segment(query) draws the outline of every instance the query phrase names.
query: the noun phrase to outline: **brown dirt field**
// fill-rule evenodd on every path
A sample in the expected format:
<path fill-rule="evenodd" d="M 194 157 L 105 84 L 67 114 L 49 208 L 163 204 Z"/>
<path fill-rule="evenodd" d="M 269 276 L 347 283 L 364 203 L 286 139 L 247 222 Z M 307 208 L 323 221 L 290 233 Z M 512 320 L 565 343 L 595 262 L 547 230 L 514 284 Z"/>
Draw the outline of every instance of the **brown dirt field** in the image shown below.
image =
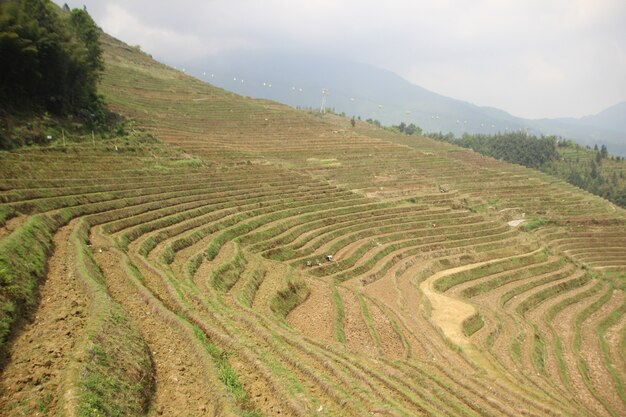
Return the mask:
<path fill-rule="evenodd" d="M 558 365 L 558 361 L 553 348 L 556 339 L 544 321 L 546 315 L 550 309 L 561 301 L 585 292 L 594 286 L 597 283 L 591 279 L 587 284 L 577 289 L 563 293 L 543 303 L 537 308 L 532 311 L 527 317 L 531 322 L 536 323 L 544 339 L 545 346 L 544 355 L 545 370 L 547 375 L 546 379 L 561 392 L 569 391 L 560 378 Z"/>
<path fill-rule="evenodd" d="M 398 318 L 407 330 L 405 334 L 411 349 L 411 354 L 415 357 L 436 357 L 436 360 L 447 360 L 451 355 L 446 355 L 439 344 L 443 343 L 438 335 L 433 334 L 430 324 L 424 318 L 424 312 L 422 303 L 423 295 L 417 286 L 413 284 L 414 278 L 418 273 L 429 265 L 427 262 L 413 258 L 415 262 L 411 265 L 396 278 L 396 273 L 405 262 L 400 263 L 392 268 L 385 276 L 363 288 L 365 294 L 381 302 L 392 311 L 397 314 Z M 346 284 L 349 284 L 355 280 L 351 280 Z"/>
<path fill-rule="evenodd" d="M 379 336 L 380 340 L 381 348 L 385 356 L 394 359 L 403 359 L 406 355 L 405 348 L 399 335 L 392 327 L 389 317 L 375 304 L 370 301 L 367 301 L 368 310 L 373 322 L 374 327 Z"/>
<path fill-rule="evenodd" d="M 19 215 L 12 218 L 7 221 L 4 226 L 0 227 L 0 239 L 11 234 L 15 230 L 25 222 L 29 217 L 25 215 Z"/>
<path fill-rule="evenodd" d="M 369 356 L 375 356 L 378 350 L 374 340 L 372 340 L 369 330 L 362 314 L 359 302 L 355 294 L 351 291 L 338 285 L 337 288 L 342 299 L 345 313 L 344 320 L 344 329 L 346 346 L 351 350 L 364 353 Z"/>
<path fill-rule="evenodd" d="M 482 266 L 494 261 L 486 261 L 444 270 L 430 276 L 420 284 L 420 288 L 431 303 L 431 321 L 440 328 L 446 337 L 461 347 L 468 358 L 484 369 L 494 378 L 506 381 L 508 372 L 514 371 L 515 367 L 510 364 L 504 364 L 504 368 L 492 360 L 465 336 L 462 329 L 462 322 L 476 312 L 474 306 L 458 298 L 437 292 L 433 286 L 435 280 L 448 275 Z M 528 391 L 525 395 L 537 396 L 533 386 L 523 388 Z M 503 335 L 501 335 L 497 342 L 503 342 Z M 501 348 L 508 349 L 508 343 Z M 509 388 L 516 389 L 514 383 Z M 507 353 L 504 358 L 509 358 Z M 513 325 L 512 330 L 517 327 Z M 497 356 L 502 358 L 501 354 Z"/>
<path fill-rule="evenodd" d="M 183 249 L 177 253 L 171 266 L 172 270 L 176 271 L 181 277 L 184 276 L 185 263 L 192 257 L 203 251 L 214 237 L 214 235 L 209 235 L 187 248 Z M 164 249 L 166 244 L 171 242 L 168 240 L 160 243 L 149 255 L 149 259 L 154 259 L 160 255 Z M 181 236 L 177 236 L 174 238 L 178 238 Z"/>
<path fill-rule="evenodd" d="M 364 292 L 389 306 L 402 309 L 406 306 L 406 300 L 404 294 L 397 288 L 398 281 L 397 274 L 400 268 L 408 269 L 417 262 L 417 257 L 412 257 L 396 264 L 381 278 L 362 287 Z M 363 285 L 359 281 L 353 279 L 343 283 L 346 286 L 355 290 Z"/>
<path fill-rule="evenodd" d="M 62 397 L 62 387 L 64 370 L 71 359 L 72 351 L 80 337 L 88 312 L 88 304 L 75 272 L 72 247 L 68 238 L 75 224 L 71 223 L 59 230 L 53 239 L 54 251 L 49 261 L 48 270 L 45 282 L 39 287 L 40 303 L 35 311 L 33 321 L 27 324 L 10 345 L 9 354 L 10 359 L 2 373 L 0 380 L 0 413 L 4 416 L 34 416 L 51 415 L 59 412 L 59 401 Z"/>
<path fill-rule="evenodd" d="M 579 398 L 586 404 L 587 408 L 598 416 L 606 415 L 606 412 L 601 404 L 593 397 L 584 383 L 578 367 L 577 358 L 573 353 L 574 323 L 577 315 L 603 295 L 606 291 L 606 288 L 591 297 L 564 309 L 555 316 L 553 320 L 553 324 L 562 341 L 563 351 L 563 357 L 569 378 L 578 398 Z"/>
<path fill-rule="evenodd" d="M 582 341 L 580 353 L 587 365 L 589 372 L 589 377 L 598 394 L 612 405 L 619 415 L 626 415 L 626 403 L 619 396 L 613 380 L 605 366 L 601 352 L 601 349 L 596 331 L 596 327 L 600 321 L 608 316 L 613 310 L 617 309 L 624 303 L 626 296 L 623 291 L 618 290 L 614 290 L 609 301 L 605 304 L 596 312 L 590 316 L 588 320 L 584 322 L 581 328 L 582 337 Z"/>
<path fill-rule="evenodd" d="M 334 334 L 334 325 L 335 315 L 332 299 L 332 292 L 327 283 L 312 278 L 307 281 L 311 292 L 308 298 L 305 302 L 293 309 L 287 317 L 287 321 L 296 329 L 306 335 L 314 339 L 331 343 L 336 342 Z"/>
<path fill-rule="evenodd" d="M 170 317 L 168 319 L 146 303 L 127 275 L 122 265 L 123 259 L 116 250 L 106 250 L 94 254 L 105 276 L 109 291 L 113 298 L 120 303 L 137 324 L 152 353 L 155 367 L 156 390 L 151 405 L 151 415 L 184 416 L 192 416 L 221 415 L 222 389 L 214 380 L 209 379 L 208 375 L 215 375 L 215 371 L 194 348 L 195 341 L 177 325 L 176 319 Z M 97 233 L 92 233 L 93 245 L 104 246 L 111 242 Z M 207 392 L 214 392 L 218 395 L 207 396 Z"/>

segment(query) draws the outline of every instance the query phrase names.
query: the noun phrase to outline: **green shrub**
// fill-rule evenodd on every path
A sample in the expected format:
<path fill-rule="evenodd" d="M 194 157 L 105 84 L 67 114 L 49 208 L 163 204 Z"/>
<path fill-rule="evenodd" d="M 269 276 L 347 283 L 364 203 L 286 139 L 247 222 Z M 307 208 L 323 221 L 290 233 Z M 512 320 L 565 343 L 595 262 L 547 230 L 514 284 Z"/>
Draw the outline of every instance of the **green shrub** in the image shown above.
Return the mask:
<path fill-rule="evenodd" d="M 280 290 L 274 295 L 270 301 L 270 307 L 272 311 L 282 318 L 286 318 L 291 311 L 306 300 L 310 294 L 310 290 L 306 282 L 300 278 L 295 280 L 292 280 L 287 283 L 287 287 Z"/>
<path fill-rule="evenodd" d="M 481 315 L 477 311 L 475 314 L 468 318 L 464 320 L 462 324 L 463 332 L 467 337 L 471 336 L 479 330 L 484 326 L 484 321 Z"/>
<path fill-rule="evenodd" d="M 17 319 L 24 316 L 37 302 L 37 289 L 39 282 L 45 278 L 48 259 L 53 249 L 52 237 L 60 225 L 46 215 L 37 215 L 32 217 L 10 235 L 0 241 L 0 352 L 4 351 L 7 339 Z"/>

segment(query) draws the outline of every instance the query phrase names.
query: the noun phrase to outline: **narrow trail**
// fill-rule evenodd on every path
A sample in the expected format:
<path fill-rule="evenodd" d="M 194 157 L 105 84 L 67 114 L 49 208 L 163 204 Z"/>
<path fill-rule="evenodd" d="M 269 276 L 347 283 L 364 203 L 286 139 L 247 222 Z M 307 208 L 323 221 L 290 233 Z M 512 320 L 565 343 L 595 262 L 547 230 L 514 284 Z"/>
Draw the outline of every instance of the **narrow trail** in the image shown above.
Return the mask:
<path fill-rule="evenodd" d="M 458 298 L 441 293 L 435 290 L 434 283 L 439 279 L 451 275 L 469 270 L 492 263 L 492 261 L 486 261 L 462 266 L 437 272 L 425 280 L 420 284 L 420 288 L 425 296 L 429 299 L 431 306 L 431 319 L 443 332 L 451 341 L 468 351 L 472 351 L 478 355 L 478 352 L 469 340 L 463 333 L 462 328 L 462 324 L 464 320 L 472 316 L 476 310 L 471 304 Z"/>
<path fill-rule="evenodd" d="M 54 252 L 49 260 L 48 271 L 45 282 L 39 286 L 40 303 L 35 313 L 33 321 L 27 324 L 15 338 L 10 346 L 8 359 L 0 379 L 0 414 L 7 417 L 14 416 L 33 416 L 54 415 L 60 405 L 63 372 L 71 359 L 72 351 L 78 340 L 87 319 L 87 300 L 81 289 L 75 270 L 73 255 L 69 237 L 75 221 L 59 229 L 53 238 Z"/>
<path fill-rule="evenodd" d="M 471 304 L 455 296 L 448 295 L 435 290 L 434 286 L 435 282 L 441 278 L 510 259 L 515 258 L 531 256 L 541 251 L 542 247 L 529 253 L 474 263 L 440 271 L 432 275 L 420 283 L 420 288 L 425 296 L 429 299 L 432 308 L 431 315 L 431 320 L 440 327 L 444 334 L 452 341 L 462 347 L 479 354 L 473 345 L 463 333 L 462 326 L 463 321 L 473 315 L 476 311 L 475 307 Z"/>

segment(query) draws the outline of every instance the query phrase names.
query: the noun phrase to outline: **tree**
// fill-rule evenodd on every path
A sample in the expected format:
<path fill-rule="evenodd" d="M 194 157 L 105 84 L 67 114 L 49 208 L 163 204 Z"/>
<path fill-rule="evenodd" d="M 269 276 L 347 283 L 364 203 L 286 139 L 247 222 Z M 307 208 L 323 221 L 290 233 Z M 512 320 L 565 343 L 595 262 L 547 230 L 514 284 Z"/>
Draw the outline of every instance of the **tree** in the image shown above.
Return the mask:
<path fill-rule="evenodd" d="M 103 68 L 103 64 L 99 42 L 99 30 L 91 18 L 85 11 L 75 10 L 68 15 L 60 13 L 49 0 L 0 0 L 0 54 L 3 63 L 0 67 L 0 103 L 2 107 L 16 111 L 36 108 L 58 114 L 78 113 L 82 109 L 89 108 L 91 113 L 102 106 L 96 92 L 99 75 Z"/>
<path fill-rule="evenodd" d="M 404 132 L 405 134 L 410 136 L 411 135 L 415 134 L 420 135 L 422 134 L 422 132 L 421 128 L 420 128 L 413 123 L 411 123 L 405 127 Z"/>
<path fill-rule="evenodd" d="M 604 159 L 608 157 L 608 152 L 607 147 L 603 144 L 601 147 L 600 153 L 602 158 Z"/>
<path fill-rule="evenodd" d="M 596 161 L 592 160 L 590 164 L 591 166 L 590 175 L 593 180 L 597 179 L 599 175 L 598 168 Z"/>

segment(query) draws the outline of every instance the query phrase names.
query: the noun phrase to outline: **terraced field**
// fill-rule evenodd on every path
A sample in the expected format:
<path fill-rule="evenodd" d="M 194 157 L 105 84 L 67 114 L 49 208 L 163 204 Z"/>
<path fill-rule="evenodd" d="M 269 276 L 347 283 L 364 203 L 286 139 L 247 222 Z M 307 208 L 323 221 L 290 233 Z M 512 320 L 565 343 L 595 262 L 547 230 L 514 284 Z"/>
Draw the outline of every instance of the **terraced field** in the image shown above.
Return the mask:
<path fill-rule="evenodd" d="M 626 211 L 546 175 L 427 139 L 401 136 L 335 116 L 318 117 L 269 102 L 240 97 L 205 84 L 159 64 L 118 41 L 105 37 L 107 69 L 101 86 L 111 106 L 163 141 L 132 144 L 114 142 L 63 149 L 30 149 L 1 154 L 0 266 L 2 273 L 2 349 L 8 354 L 2 371 L 1 415 L 156 415 L 179 416 L 231 415 L 541 416 L 626 416 Z M 9 329 L 21 328 L 6 342 Z"/>

